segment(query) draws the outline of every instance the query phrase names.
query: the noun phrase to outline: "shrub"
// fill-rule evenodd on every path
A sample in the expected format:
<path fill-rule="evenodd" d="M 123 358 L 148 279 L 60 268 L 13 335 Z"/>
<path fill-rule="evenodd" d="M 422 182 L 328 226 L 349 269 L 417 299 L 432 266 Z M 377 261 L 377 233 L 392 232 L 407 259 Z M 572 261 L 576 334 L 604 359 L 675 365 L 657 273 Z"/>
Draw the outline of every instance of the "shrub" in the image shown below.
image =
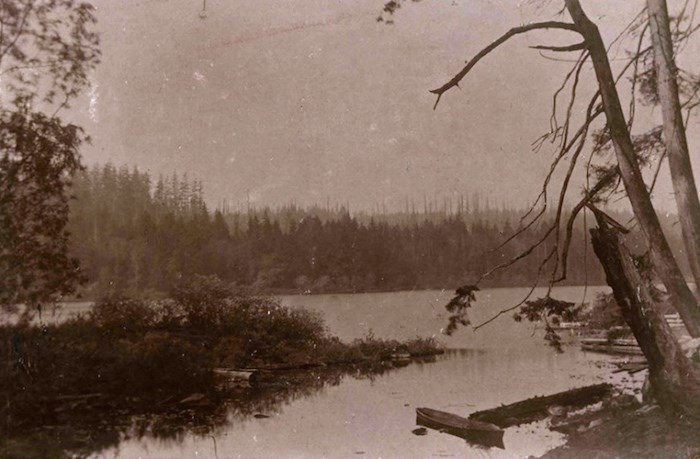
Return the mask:
<path fill-rule="evenodd" d="M 377 338 L 371 329 L 362 339 L 357 339 L 352 342 L 352 346 L 357 348 L 358 350 L 365 359 L 373 361 L 377 361 L 390 358 L 392 354 L 398 352 L 400 345 L 396 340 L 385 340 Z"/>
<path fill-rule="evenodd" d="M 156 318 L 156 314 L 151 305 L 144 301 L 137 299 L 119 296 L 112 296 L 98 300 L 94 306 L 88 317 L 95 325 L 111 332 L 119 334 L 124 334 L 148 328 L 154 325 Z"/>
<path fill-rule="evenodd" d="M 435 355 L 437 353 L 442 353 L 441 347 L 433 337 L 424 338 L 416 337 L 416 338 L 401 344 L 400 350 L 406 352 L 415 357 Z"/>
<path fill-rule="evenodd" d="M 218 327 L 230 317 L 230 301 L 234 296 L 230 287 L 216 276 L 207 276 L 195 275 L 189 280 L 172 289 L 171 296 L 177 305 L 181 307 L 188 325 L 195 328 Z"/>

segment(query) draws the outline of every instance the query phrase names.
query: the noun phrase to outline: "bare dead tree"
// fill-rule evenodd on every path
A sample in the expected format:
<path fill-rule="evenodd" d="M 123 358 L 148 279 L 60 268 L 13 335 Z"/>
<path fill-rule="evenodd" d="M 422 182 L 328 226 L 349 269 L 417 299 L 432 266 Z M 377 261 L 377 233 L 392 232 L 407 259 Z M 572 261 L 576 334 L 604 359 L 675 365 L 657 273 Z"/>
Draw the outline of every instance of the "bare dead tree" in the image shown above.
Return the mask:
<path fill-rule="evenodd" d="M 673 32 L 664 0 L 647 0 L 648 23 L 636 20 L 644 15 L 642 11 L 626 29 L 639 28 L 636 50 L 616 77 L 611 68 L 608 52 L 597 26 L 589 19 L 578 0 L 565 0 L 565 9 L 573 22 L 545 21 L 514 27 L 477 53 L 452 79 L 430 92 L 437 96 L 435 109 L 445 93 L 458 86 L 481 60 L 511 38 L 535 30 L 563 30 L 577 35 L 582 39 L 565 46 L 541 45 L 533 48 L 554 53 L 582 51 L 554 98 L 550 131 L 535 142 L 535 148 L 539 148 L 547 141 L 558 144 L 558 149 L 539 195 L 522 220 L 521 225 L 500 247 L 517 238 L 544 217 L 548 203 L 548 188 L 554 173 L 562 163 L 569 161 L 559 191 L 553 223 L 547 226 L 542 237 L 512 258 L 486 272 L 477 283 L 499 270 L 505 269 L 530 255 L 549 240 L 553 244 L 541 260 L 535 284 L 521 303 L 506 309 L 474 328 L 479 328 L 526 303 L 529 318 L 543 317 L 549 335 L 551 330 L 547 322 L 547 312 L 568 307 L 566 303 L 553 300 L 550 295 L 553 285 L 566 278 L 568 253 L 574 222 L 582 210 L 588 208 L 594 212 L 599 227 L 592 235 L 596 254 L 603 265 L 610 285 L 627 321 L 650 363 L 650 376 L 665 406 L 687 414 L 700 414 L 700 369 L 684 356 L 664 320 L 660 300 L 652 294 L 651 276 L 641 271 L 624 245 L 625 228 L 597 208 L 595 204 L 616 192 L 621 183 L 649 248 L 649 257 L 654 271 L 665 287 L 668 300 L 679 312 L 691 337 L 700 337 L 700 308 L 681 271 L 664 234 L 650 196 L 656 179 L 647 187 L 640 167 L 652 164 L 653 159 L 640 153 L 640 145 L 649 144 L 652 135 L 634 137 L 631 133 L 637 90 L 656 91 L 665 115 L 663 143 L 664 152 L 657 160 L 657 169 L 664 158 L 675 154 L 676 173 L 672 175 L 680 212 L 698 198 L 690 170 L 681 109 L 700 105 L 697 99 L 700 83 L 691 84 L 691 95 L 685 103 L 680 103 L 673 45 L 684 42 L 698 27 L 690 25 L 681 30 L 681 19 L 677 20 Z M 586 168 L 586 172 L 596 171 L 596 180 L 564 219 L 565 199 L 571 177 L 591 131 L 592 122 L 601 114 L 606 114 L 606 126 L 594 135 L 596 139 Z M 592 64 L 599 90 L 590 100 L 585 118 L 578 129 L 572 129 L 572 114 L 582 67 L 588 60 Z M 618 81 L 629 69 L 633 69 L 632 98 L 626 119 L 618 92 Z M 683 236 L 688 250 L 696 246 L 694 256 L 700 257 L 700 246 L 694 245 L 695 226 L 700 227 L 700 220 L 689 210 Z M 547 265 L 551 269 L 547 296 L 536 302 L 527 302 Z M 556 121 L 557 101 L 567 84 L 572 86 L 562 125 Z M 614 165 L 592 167 L 591 158 L 607 149 L 613 150 Z M 451 324 L 469 324 L 465 314 L 471 303 L 452 309 Z M 655 67 L 640 74 L 640 66 L 647 63 L 653 49 Z M 643 46 L 647 31 L 652 36 L 652 46 Z M 399 3 L 390 1 L 392 7 L 384 12 L 393 13 Z M 679 194 L 691 194 L 678 199 Z"/>

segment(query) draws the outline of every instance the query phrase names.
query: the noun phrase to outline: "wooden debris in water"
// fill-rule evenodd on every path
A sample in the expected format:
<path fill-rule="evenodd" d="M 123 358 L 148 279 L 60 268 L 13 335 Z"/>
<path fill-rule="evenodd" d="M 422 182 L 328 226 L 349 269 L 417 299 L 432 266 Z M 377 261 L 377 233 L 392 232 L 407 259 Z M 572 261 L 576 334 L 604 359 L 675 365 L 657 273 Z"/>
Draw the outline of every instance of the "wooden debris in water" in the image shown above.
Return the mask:
<path fill-rule="evenodd" d="M 549 414 L 548 409 L 553 406 L 580 408 L 596 403 L 611 395 L 613 389 L 612 385 L 605 383 L 570 390 L 547 396 L 535 397 L 515 403 L 473 413 L 468 418 L 494 424 L 502 428 L 533 422 L 547 418 Z"/>

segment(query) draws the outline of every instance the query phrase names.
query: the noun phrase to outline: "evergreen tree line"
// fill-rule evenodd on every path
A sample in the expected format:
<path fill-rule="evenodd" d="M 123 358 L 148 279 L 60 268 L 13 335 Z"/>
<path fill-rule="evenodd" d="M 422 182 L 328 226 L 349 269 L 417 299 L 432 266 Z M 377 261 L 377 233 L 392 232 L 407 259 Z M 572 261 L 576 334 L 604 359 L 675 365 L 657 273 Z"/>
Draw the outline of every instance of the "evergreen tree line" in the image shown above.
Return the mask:
<path fill-rule="evenodd" d="M 133 294 L 154 294 L 167 291 L 182 277 L 194 274 L 216 275 L 223 280 L 272 291 L 309 292 L 352 292 L 405 289 L 447 288 L 475 281 L 482 273 L 510 259 L 540 237 L 542 230 L 536 229 L 496 251 L 490 251 L 516 230 L 523 210 L 485 205 L 459 206 L 453 211 L 418 213 L 414 211 L 374 215 L 359 213 L 351 216 L 346 207 L 304 208 L 292 205 L 276 209 L 249 209 L 232 211 L 224 207 L 212 212 L 205 205 L 202 182 L 174 174 L 153 182 L 148 173 L 109 164 L 79 173 L 74 179 L 70 224 L 71 251 L 79 260 L 87 281 L 83 294 L 88 297 L 114 292 Z M 604 282 L 602 272 L 585 239 L 583 227 L 575 228 L 569 255 L 568 284 L 600 284 Z M 484 286 L 530 286 L 535 279 L 540 262 L 550 247 L 545 244 L 507 270 L 497 271 Z"/>

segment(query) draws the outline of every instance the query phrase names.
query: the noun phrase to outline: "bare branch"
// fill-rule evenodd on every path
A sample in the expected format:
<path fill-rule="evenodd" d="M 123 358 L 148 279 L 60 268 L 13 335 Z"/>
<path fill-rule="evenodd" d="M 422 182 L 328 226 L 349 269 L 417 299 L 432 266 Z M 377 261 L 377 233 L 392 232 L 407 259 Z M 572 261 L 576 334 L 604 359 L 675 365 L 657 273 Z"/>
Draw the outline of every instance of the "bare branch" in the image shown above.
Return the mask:
<path fill-rule="evenodd" d="M 441 87 L 430 91 L 438 96 L 434 108 L 436 108 L 442 95 L 451 88 L 458 86 L 461 81 L 467 74 L 480 60 L 509 39 L 516 35 L 528 32 L 533 30 L 554 29 L 566 30 L 575 32 L 579 32 L 577 26 L 571 23 L 555 21 L 547 21 L 534 23 L 512 28 L 498 39 L 483 49 L 474 57 L 470 60 L 462 70 L 449 81 Z"/>
<path fill-rule="evenodd" d="M 584 53 L 579 64 L 577 65 L 574 77 L 574 81 L 572 85 L 570 101 L 567 109 L 561 145 L 566 145 L 568 138 L 572 111 L 576 100 L 576 93 L 580 77 L 581 71 L 586 60 L 589 55 L 588 53 Z M 586 132 L 584 132 L 584 141 L 587 131 L 587 127 L 590 121 L 591 112 L 595 104 L 597 93 L 590 102 L 587 111 L 585 126 L 586 126 Z"/>
<path fill-rule="evenodd" d="M 606 50 L 609 54 L 613 46 L 617 43 L 629 32 L 633 31 L 639 25 L 635 25 L 642 17 L 647 11 L 647 7 L 645 5 L 635 16 L 618 34 L 608 45 Z M 646 26 L 647 22 L 642 21 Z"/>
<path fill-rule="evenodd" d="M 550 250 L 548 255 L 541 263 L 538 269 L 536 277 L 530 289 L 524 298 L 520 302 L 513 306 L 501 310 L 490 318 L 476 326 L 473 327 L 474 332 L 475 331 L 485 326 L 494 321 L 501 316 L 506 313 L 511 312 L 523 305 L 532 295 L 534 291 L 538 286 L 539 278 L 547 262 L 551 259 L 554 254 L 554 250 Z"/>
<path fill-rule="evenodd" d="M 559 249 L 558 249 L 560 229 L 560 225 L 566 193 L 578 159 L 583 149 L 591 123 L 596 117 L 603 113 L 602 106 L 595 109 L 597 98 L 599 93 L 596 94 L 589 103 L 586 114 L 586 120 L 577 133 L 571 144 L 567 146 L 565 151 L 568 151 L 572 146 L 576 138 L 580 138 L 577 148 L 572 156 L 569 167 L 562 183 L 560 190 L 560 194 L 555 219 L 556 230 L 555 235 L 555 245 L 557 261 L 557 265 L 552 272 L 552 275 L 549 286 L 550 292 L 553 285 L 556 281 L 556 274 L 558 270 L 559 258 Z M 575 98 L 575 86 L 572 95 L 572 103 Z M 568 130 L 569 119 L 566 122 Z M 566 248 L 568 251 L 568 244 Z"/>
<path fill-rule="evenodd" d="M 550 118 L 550 134 L 556 135 L 559 131 L 556 114 L 558 97 L 565 88 L 572 75 L 576 74 L 577 80 L 583 64 L 590 55 L 586 52 L 582 52 L 576 62 L 576 63 L 566 75 L 562 83 L 552 96 L 552 110 Z M 543 138 L 547 138 L 546 134 Z"/>
<path fill-rule="evenodd" d="M 542 217 L 546 210 L 546 192 L 543 190 L 538 197 L 538 201 L 544 194 L 545 203 L 540 210 L 535 216 L 532 220 L 525 225 L 521 227 L 508 237 L 497 246 L 489 251 L 488 253 L 492 253 L 502 248 L 508 244 L 508 243 L 522 234 L 535 224 Z M 530 207 L 532 208 L 526 213 L 530 214 L 534 207 Z M 521 217 L 521 222 L 522 222 L 525 217 Z M 536 205 L 537 201 L 536 202 L 533 206 Z"/>
<path fill-rule="evenodd" d="M 517 255 L 509 260 L 498 265 L 488 271 L 481 276 L 476 283 L 478 285 L 480 282 L 494 274 L 496 272 L 511 266 L 520 260 L 526 257 L 534 251 L 538 247 L 544 243 L 554 230 L 556 226 L 551 225 L 544 234 L 539 240 Z"/>
<path fill-rule="evenodd" d="M 533 211 L 539 201 L 543 199 L 543 206 L 531 221 L 521 227 L 508 237 L 496 247 L 488 252 L 495 252 L 526 231 L 536 222 L 540 219 L 546 210 L 547 206 L 547 188 L 559 162 L 571 149 L 581 137 L 587 134 L 590 123 L 604 111 L 599 107 L 595 112 L 591 113 L 600 94 L 596 93 L 589 103 L 586 122 L 580 128 L 568 144 L 562 147 L 558 155 L 550 166 L 550 170 L 544 180 L 542 189 L 535 202 L 521 219 L 521 222 Z M 580 154 L 583 145 L 581 144 L 576 155 Z M 561 204 L 559 212 L 561 214 Z"/>
<path fill-rule="evenodd" d="M 583 50 L 587 47 L 585 42 L 581 42 L 576 44 L 564 46 L 552 46 L 542 45 L 530 46 L 531 49 L 544 50 L 552 51 L 557 52 L 570 52 L 574 51 Z"/>

